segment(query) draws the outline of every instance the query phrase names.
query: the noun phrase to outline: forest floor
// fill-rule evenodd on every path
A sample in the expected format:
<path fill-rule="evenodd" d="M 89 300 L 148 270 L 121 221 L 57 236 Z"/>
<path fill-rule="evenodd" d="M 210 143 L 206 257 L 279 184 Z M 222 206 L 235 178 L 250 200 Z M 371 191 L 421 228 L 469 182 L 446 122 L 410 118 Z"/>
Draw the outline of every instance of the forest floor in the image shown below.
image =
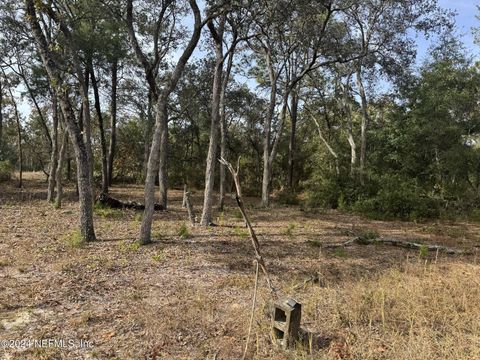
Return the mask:
<path fill-rule="evenodd" d="M 240 359 L 244 348 L 251 308 L 255 266 L 250 239 L 232 199 L 228 201 L 225 211 L 215 215 L 216 228 L 189 227 L 185 210 L 181 208 L 182 190 L 169 191 L 169 211 L 156 213 L 153 229 L 153 244 L 140 247 L 134 244 L 139 231 L 141 212 L 97 209 L 95 219 L 98 241 L 81 246 L 76 242 L 77 210 L 73 188 L 69 186 L 63 208 L 57 209 L 46 203 L 46 182 L 38 175 L 27 174 L 23 190 L 17 189 L 14 183 L 0 183 L 0 325 L 0 359 Z M 258 199 L 248 198 L 246 203 L 274 284 L 281 296 L 294 298 L 302 304 L 302 327 L 310 333 L 309 341 L 285 352 L 272 345 L 269 314 L 270 295 L 264 277 L 260 275 L 256 312 L 248 359 L 480 359 L 480 268 L 476 254 L 480 244 L 480 223 L 435 221 L 422 223 L 374 221 L 338 212 L 308 213 L 297 208 L 275 205 L 269 210 L 257 207 Z M 321 245 L 345 241 L 369 232 L 388 237 L 473 250 L 474 255 L 462 256 L 431 252 L 426 256 L 417 251 L 382 245 L 354 245 L 346 248 L 326 249 Z M 142 201 L 143 186 L 113 186 L 110 194 L 121 199 Z M 195 210 L 200 211 L 202 191 L 193 194 Z M 22 347 L 11 348 L 5 340 L 17 340 Z"/>

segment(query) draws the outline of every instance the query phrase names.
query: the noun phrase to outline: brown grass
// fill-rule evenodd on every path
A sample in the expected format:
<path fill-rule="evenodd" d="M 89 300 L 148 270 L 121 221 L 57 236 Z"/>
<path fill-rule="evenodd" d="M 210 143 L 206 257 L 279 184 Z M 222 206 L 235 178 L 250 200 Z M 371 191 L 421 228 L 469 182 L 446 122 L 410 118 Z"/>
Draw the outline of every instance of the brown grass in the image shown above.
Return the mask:
<path fill-rule="evenodd" d="M 188 227 L 188 236 L 181 235 L 187 216 L 181 205 L 181 191 L 170 191 L 170 210 L 155 215 L 153 245 L 138 248 L 135 243 L 139 227 L 139 215 L 132 211 L 122 211 L 114 216 L 95 215 L 98 242 L 73 247 L 77 222 L 77 206 L 72 189 L 67 187 L 67 198 L 62 209 L 56 210 L 44 201 L 46 184 L 37 175 L 27 174 L 24 189 L 16 189 L 13 184 L 0 184 L 0 339 L 83 339 L 94 343 L 91 349 L 36 348 L 0 350 L 1 359 L 142 359 L 146 356 L 171 359 L 240 359 L 247 329 L 254 274 L 252 249 L 233 202 L 229 202 L 224 214 L 215 214 L 222 226 L 212 228 Z M 418 224 L 401 222 L 379 222 L 334 212 L 319 214 L 302 213 L 299 209 L 275 206 L 268 210 L 255 207 L 258 199 L 247 199 L 247 204 L 274 282 L 282 296 L 294 297 L 303 304 L 302 326 L 308 333 L 305 341 L 287 353 L 275 348 L 270 340 L 269 295 L 262 278 L 249 358 L 262 359 L 480 359 L 480 269 L 476 256 L 462 257 L 430 253 L 425 260 L 415 251 L 376 245 L 356 245 L 344 250 L 324 250 L 321 245 L 328 242 L 339 242 L 366 232 L 374 232 L 386 236 L 471 249 L 479 246 L 479 224 L 434 222 Z M 114 196 L 142 201 L 142 187 L 129 185 L 111 189 Z M 199 191 L 192 199 L 197 211 L 202 202 Z"/>

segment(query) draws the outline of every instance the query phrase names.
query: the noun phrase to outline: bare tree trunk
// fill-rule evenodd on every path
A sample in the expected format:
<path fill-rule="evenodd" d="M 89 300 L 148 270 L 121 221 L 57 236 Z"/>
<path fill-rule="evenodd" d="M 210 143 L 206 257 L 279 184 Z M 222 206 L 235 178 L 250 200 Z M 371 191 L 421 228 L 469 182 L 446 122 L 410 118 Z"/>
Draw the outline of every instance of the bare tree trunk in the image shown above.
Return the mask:
<path fill-rule="evenodd" d="M 347 120 L 347 139 L 350 146 L 351 153 L 350 162 L 351 163 L 350 168 L 350 175 L 353 179 L 355 177 L 357 158 L 356 145 L 353 133 L 353 125 L 352 112 L 351 105 L 349 100 L 347 91 L 348 85 L 346 86 L 342 85 L 342 97 L 340 101 L 345 116 Z"/>
<path fill-rule="evenodd" d="M 147 174 L 145 182 L 145 209 L 140 230 L 139 243 L 146 244 L 151 242 L 151 229 L 153 220 L 155 187 L 155 178 L 159 168 L 159 162 L 161 142 L 162 133 L 162 127 L 168 124 L 167 117 L 167 102 L 170 95 L 175 89 L 188 61 L 199 41 L 202 27 L 201 13 L 195 0 L 188 0 L 194 17 L 194 29 L 188 43 L 180 57 L 171 76 L 163 89 L 161 94 L 158 98 L 156 105 L 156 119 L 153 138 L 147 168 Z M 132 23 L 133 5 L 131 0 L 127 2 L 127 18 L 129 35 L 132 43 L 138 47 Z M 141 58 L 144 56 L 137 56 Z"/>
<path fill-rule="evenodd" d="M 361 66 L 359 66 L 356 73 L 357 86 L 359 90 L 361 101 L 362 118 L 361 123 L 361 133 L 360 156 L 360 180 L 363 186 L 364 182 L 364 179 L 366 162 L 366 158 L 367 128 L 369 121 L 368 108 L 368 104 L 365 89 L 362 81 Z"/>
<path fill-rule="evenodd" d="M 262 190 L 262 195 L 261 206 L 268 207 L 270 203 L 270 183 L 271 177 L 270 154 L 270 148 L 271 128 L 272 120 L 274 116 L 276 103 L 277 83 L 277 79 L 274 71 L 270 53 L 268 51 L 265 55 L 269 76 L 270 86 L 270 96 L 268 112 L 264 122 L 263 156 L 263 167 Z"/>
<path fill-rule="evenodd" d="M 17 138 L 18 156 L 19 176 L 18 187 L 22 189 L 23 183 L 23 154 L 21 133 L 22 131 L 20 119 L 20 115 L 19 115 L 16 101 L 10 88 L 9 89 L 8 88 L 10 95 L 14 108 L 15 117 L 17 126 Z"/>
<path fill-rule="evenodd" d="M 111 137 L 109 145 L 107 166 L 108 170 L 108 185 L 111 186 L 113 177 L 113 172 L 114 160 L 116 144 L 116 135 L 117 113 L 117 97 L 118 75 L 118 60 L 119 59 L 115 58 L 112 63 L 112 67 L 111 69 L 112 75 L 111 82 L 112 80 L 111 89 L 111 101 L 110 105 L 111 119 Z"/>
<path fill-rule="evenodd" d="M 293 91 L 291 99 L 291 130 L 289 146 L 288 171 L 288 187 L 292 190 L 294 187 L 293 175 L 294 171 L 294 163 L 296 147 L 296 132 L 298 112 L 298 101 L 299 103 L 298 91 Z"/>
<path fill-rule="evenodd" d="M 51 202 L 54 200 L 55 180 L 55 172 L 57 168 L 58 154 L 58 106 L 56 96 L 52 93 L 52 111 L 53 129 L 53 133 L 51 153 L 50 165 L 48 181 L 48 185 L 47 202 Z"/>
<path fill-rule="evenodd" d="M 167 108 L 166 104 L 161 109 L 157 109 L 164 113 L 161 118 L 163 120 L 160 124 L 160 143 L 159 152 L 160 150 L 159 159 L 159 194 L 160 192 L 159 202 L 166 211 L 167 207 L 168 178 L 168 117 Z"/>
<path fill-rule="evenodd" d="M 0 77 L 0 144 L 1 144 L 3 136 L 3 91 L 2 84 L 2 80 Z"/>
<path fill-rule="evenodd" d="M 203 209 L 200 224 L 204 226 L 209 226 L 212 222 L 213 194 L 214 183 L 218 141 L 220 113 L 220 107 L 222 87 L 223 61 L 223 39 L 224 27 L 226 19 L 224 14 L 219 21 L 218 31 L 215 28 L 212 22 L 209 23 L 209 28 L 215 43 L 216 62 L 215 67 L 213 87 L 211 122 L 209 148 L 207 157 L 205 177 L 205 188 Z"/>
<path fill-rule="evenodd" d="M 102 193 L 108 193 L 108 179 L 107 156 L 107 146 L 105 134 L 103 116 L 101 110 L 100 98 L 99 94 L 98 85 L 93 64 L 91 56 L 88 60 L 88 65 L 94 93 L 94 105 L 97 115 L 99 127 L 101 147 L 102 178 L 101 189 Z"/>
<path fill-rule="evenodd" d="M 226 158 L 227 125 L 226 120 L 226 92 L 229 79 L 231 71 L 233 64 L 233 59 L 235 51 L 236 44 L 233 44 L 230 50 L 228 57 L 227 63 L 227 67 L 223 76 L 222 83 L 221 95 L 220 100 L 220 157 L 224 159 Z M 224 208 L 225 196 L 226 188 L 225 190 L 226 173 L 226 169 L 224 163 L 220 163 L 219 206 L 221 212 Z"/>
<path fill-rule="evenodd" d="M 350 176 L 353 178 L 355 174 L 356 164 L 357 160 L 356 149 L 356 144 L 351 130 L 351 126 L 347 131 L 348 131 L 348 136 L 347 138 L 350 146 L 351 152 L 351 159 Z"/>
<path fill-rule="evenodd" d="M 25 0 L 27 15 L 27 19 L 31 26 L 32 30 L 43 64 L 53 88 L 56 92 L 69 133 L 71 137 L 75 152 L 77 161 L 77 173 L 79 193 L 80 213 L 80 229 L 83 240 L 92 241 L 96 239 L 94 230 L 93 217 L 93 200 L 91 168 L 91 158 L 88 152 L 86 143 L 76 120 L 74 111 L 70 103 L 70 100 L 68 95 L 69 85 L 63 81 L 58 72 L 59 68 L 54 59 L 50 54 L 49 45 L 40 27 L 35 8 L 34 0 Z M 65 36 L 71 35 L 64 28 Z M 85 102 L 88 111 L 88 97 Z M 75 52 L 71 49 L 74 56 Z"/>
<path fill-rule="evenodd" d="M 162 124 L 166 121 L 162 118 L 167 115 L 166 106 L 167 98 L 163 97 L 158 100 L 156 114 L 155 129 L 148 159 L 146 179 L 145 180 L 145 208 L 140 231 L 140 238 L 139 240 L 141 244 L 146 244 L 151 242 L 151 228 L 153 220 L 155 191 L 155 180 L 159 167 L 160 147 L 162 132 Z"/>
<path fill-rule="evenodd" d="M 86 150 L 87 154 L 87 158 L 89 170 L 90 183 L 92 187 L 92 192 L 94 192 L 93 162 L 93 154 L 91 146 L 91 121 L 90 104 L 88 92 L 89 92 L 89 71 L 87 65 L 85 72 L 84 79 L 81 79 L 81 73 L 79 77 L 81 88 L 82 105 L 83 111 L 83 136 Z M 93 195 L 92 200 L 93 202 Z"/>
<path fill-rule="evenodd" d="M 151 147 L 151 143 L 153 127 L 155 122 L 153 116 L 153 95 L 150 90 L 149 94 L 148 101 L 147 117 L 144 132 L 144 156 L 143 173 L 143 177 L 145 181 L 147 175 L 148 159 Z"/>
<path fill-rule="evenodd" d="M 68 144 L 68 132 L 65 126 L 63 132 L 62 144 L 60 149 L 58 162 L 55 175 L 56 186 L 57 192 L 56 191 L 55 206 L 56 208 L 60 208 L 62 203 L 63 193 L 62 175 L 63 169 L 63 164 L 65 159 L 66 151 Z"/>
<path fill-rule="evenodd" d="M 191 200 L 190 193 L 191 192 L 187 191 L 185 193 L 185 207 L 187 208 L 188 216 L 192 226 L 195 226 L 195 215 L 193 207 Z"/>
<path fill-rule="evenodd" d="M 320 138 L 325 145 L 332 156 L 334 157 L 335 161 L 335 165 L 336 175 L 340 174 L 339 166 L 338 155 L 333 149 L 323 135 L 320 125 L 315 117 L 312 116 L 317 128 L 318 133 Z"/>

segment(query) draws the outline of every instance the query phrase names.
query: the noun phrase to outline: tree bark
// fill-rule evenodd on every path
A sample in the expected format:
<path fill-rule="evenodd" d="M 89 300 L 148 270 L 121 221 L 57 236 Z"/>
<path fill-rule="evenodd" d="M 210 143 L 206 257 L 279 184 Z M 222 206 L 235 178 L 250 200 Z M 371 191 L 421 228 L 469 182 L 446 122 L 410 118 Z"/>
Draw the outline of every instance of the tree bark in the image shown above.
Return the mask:
<path fill-rule="evenodd" d="M 18 158 L 19 176 L 18 187 L 22 189 L 23 183 L 23 158 L 22 139 L 21 134 L 22 130 L 21 126 L 20 117 L 15 99 L 12 92 L 10 88 L 8 89 L 14 108 L 14 112 L 16 121 L 17 129 L 17 136 Z"/>
<path fill-rule="evenodd" d="M 67 148 L 68 144 L 68 132 L 65 126 L 63 132 L 62 143 L 59 154 L 58 162 L 55 175 L 56 186 L 57 192 L 56 191 L 55 206 L 57 208 L 61 208 L 62 201 L 63 195 L 63 188 L 62 179 L 63 165 L 65 158 Z"/>
<path fill-rule="evenodd" d="M 322 141 L 325 145 L 332 156 L 333 156 L 335 160 L 335 164 L 336 176 L 340 175 L 339 164 L 338 158 L 338 154 L 335 152 L 326 139 L 323 135 L 320 125 L 315 117 L 312 116 L 313 119 L 316 125 L 319 136 Z"/>
<path fill-rule="evenodd" d="M 115 152 L 116 144 L 116 135 L 117 113 L 117 97 L 118 75 L 118 59 L 116 58 L 112 61 L 111 76 L 111 100 L 110 104 L 111 120 L 110 126 L 111 130 L 111 135 L 108 152 L 108 160 L 107 164 L 108 172 L 108 186 L 111 186 L 113 177 L 113 169 Z"/>
<path fill-rule="evenodd" d="M 162 112 L 160 127 L 159 168 L 159 192 L 160 196 L 159 198 L 159 202 L 166 211 L 167 207 L 168 178 L 168 115 L 167 105 L 166 103 L 156 110 Z"/>
<path fill-rule="evenodd" d="M 270 157 L 270 148 L 271 128 L 272 120 L 274 116 L 276 103 L 277 83 L 277 77 L 273 68 L 271 55 L 267 50 L 265 57 L 268 70 L 270 85 L 270 96 L 268 112 L 264 122 L 263 156 L 263 167 L 262 190 L 262 195 L 261 206 L 268 207 L 270 203 L 270 182 L 271 178 Z"/>
<path fill-rule="evenodd" d="M 97 115 L 99 127 L 101 147 L 102 178 L 101 189 L 102 193 L 108 193 L 108 179 L 107 156 L 107 146 L 105 134 L 103 116 L 101 110 L 99 91 L 92 58 L 90 57 L 88 60 L 88 64 L 94 95 L 94 105 Z"/>
<path fill-rule="evenodd" d="M 227 65 L 222 81 L 222 85 L 220 101 L 220 157 L 224 159 L 226 158 L 227 126 L 226 119 L 226 92 L 228 83 L 230 76 L 231 70 L 233 65 L 233 61 L 236 45 L 236 43 L 233 43 L 228 56 Z M 226 188 L 225 190 L 226 174 L 226 169 L 224 164 L 220 163 L 219 205 L 219 209 L 223 212 L 224 206 Z"/>
<path fill-rule="evenodd" d="M 143 178 L 145 182 L 147 173 L 148 163 L 148 159 L 151 147 L 151 143 L 153 128 L 155 123 L 153 113 L 153 94 L 149 90 L 148 103 L 147 114 L 145 127 L 144 132 L 144 151 Z"/>
<path fill-rule="evenodd" d="M 298 113 L 298 105 L 299 99 L 297 91 L 293 91 L 291 99 L 291 129 L 289 145 L 288 170 L 288 186 L 291 191 L 294 187 L 294 180 L 293 176 L 294 172 L 294 165 L 296 146 L 296 133 Z"/>
<path fill-rule="evenodd" d="M 167 102 L 170 95 L 175 89 L 188 61 L 199 41 L 202 27 L 201 15 L 197 4 L 195 0 L 188 0 L 194 17 L 194 30 L 188 43 L 179 59 L 169 80 L 163 89 L 157 103 L 156 119 L 151 149 L 147 166 L 147 174 L 145 182 L 145 208 L 140 231 L 139 242 L 143 244 L 151 243 L 151 228 L 153 220 L 155 187 L 155 179 L 159 166 L 159 156 L 161 137 L 167 135 L 162 133 L 167 123 Z M 132 2 L 129 0 L 127 8 L 127 16 L 131 21 L 132 11 Z M 132 34 L 133 27 L 129 32 L 133 44 L 136 40 Z M 129 20 L 129 29 L 131 24 Z"/>
<path fill-rule="evenodd" d="M 204 226 L 209 226 L 212 222 L 213 194 L 215 171 L 215 167 L 217 154 L 220 114 L 220 107 L 222 87 L 223 63 L 223 36 L 226 17 L 224 14 L 219 21 L 218 31 L 210 21 L 209 25 L 210 31 L 215 42 L 215 50 L 216 58 L 212 96 L 212 105 L 211 122 L 209 148 L 207 157 L 205 177 L 205 182 L 204 201 L 202 214 L 200 224 Z"/>
<path fill-rule="evenodd" d="M 0 144 L 2 143 L 3 133 L 3 91 L 2 84 L 2 80 L 0 77 Z"/>
<path fill-rule="evenodd" d="M 83 137 L 87 155 L 87 159 L 89 170 L 89 175 L 91 187 L 92 195 L 92 203 L 93 205 L 94 193 L 94 188 L 93 165 L 93 154 L 91 146 L 91 121 L 90 104 L 88 92 L 89 92 L 89 72 L 88 65 L 85 69 L 85 73 L 84 78 L 82 78 L 81 71 L 77 72 L 77 76 L 80 80 L 80 90 L 82 101 L 82 105 L 83 113 L 82 111 L 83 127 Z"/>
<path fill-rule="evenodd" d="M 79 193 L 80 213 L 80 229 L 83 240 L 92 241 L 96 239 L 94 230 L 93 217 L 93 200 L 91 176 L 91 158 L 88 152 L 88 141 L 86 142 L 75 118 L 75 114 L 68 97 L 69 85 L 63 81 L 58 72 L 59 68 L 50 53 L 49 46 L 39 24 L 34 3 L 34 0 L 25 0 L 27 13 L 27 18 L 31 26 L 34 38 L 44 66 L 51 84 L 57 95 L 61 108 L 75 152 L 77 163 L 77 173 Z M 85 104 L 88 105 L 88 98 Z"/>
<path fill-rule="evenodd" d="M 53 93 L 52 98 L 52 109 L 53 131 L 52 144 L 49 174 L 48 181 L 48 185 L 47 202 L 53 202 L 54 198 L 55 182 L 55 173 L 57 169 L 58 163 L 58 110 L 58 106 L 56 97 Z"/>
<path fill-rule="evenodd" d="M 362 185 L 364 184 L 364 180 L 366 161 L 366 155 L 367 133 L 367 127 L 369 122 L 368 107 L 368 103 L 365 90 L 362 79 L 361 66 L 359 66 L 356 73 L 357 87 L 358 87 L 361 100 L 361 106 L 362 114 L 361 127 L 360 160 L 360 180 Z"/>
<path fill-rule="evenodd" d="M 357 146 L 354 138 L 353 131 L 353 125 L 352 112 L 351 105 L 348 98 L 347 87 L 342 85 L 342 97 L 340 101 L 343 111 L 347 121 L 347 139 L 350 146 L 351 153 L 350 160 L 350 175 L 353 179 L 355 176 L 357 160 L 357 149 L 356 151 Z"/>

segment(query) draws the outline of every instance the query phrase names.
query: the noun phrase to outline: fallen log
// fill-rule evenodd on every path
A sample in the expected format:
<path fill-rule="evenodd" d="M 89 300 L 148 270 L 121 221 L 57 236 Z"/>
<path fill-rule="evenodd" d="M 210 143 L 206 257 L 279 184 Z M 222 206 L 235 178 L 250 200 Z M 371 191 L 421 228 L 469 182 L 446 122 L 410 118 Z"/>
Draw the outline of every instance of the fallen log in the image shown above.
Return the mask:
<path fill-rule="evenodd" d="M 102 193 L 97 197 L 96 202 L 99 203 L 103 206 L 115 209 L 126 209 L 143 210 L 146 208 L 143 204 L 132 201 L 126 201 L 126 202 L 116 199 L 105 193 Z M 155 211 L 160 211 L 165 210 L 161 204 L 155 203 L 154 208 Z"/>
<path fill-rule="evenodd" d="M 446 247 L 447 246 L 424 244 L 395 239 L 390 239 L 381 237 L 375 238 L 367 239 L 363 237 L 358 237 L 345 241 L 346 242 L 338 243 L 326 244 L 321 247 L 326 248 L 334 248 L 351 246 L 355 244 L 362 245 L 366 245 L 379 244 L 395 246 L 405 248 L 418 250 L 423 249 L 430 251 L 435 251 L 442 252 L 447 254 L 462 255 L 470 255 L 474 252 L 470 250 L 464 250 Z"/>

